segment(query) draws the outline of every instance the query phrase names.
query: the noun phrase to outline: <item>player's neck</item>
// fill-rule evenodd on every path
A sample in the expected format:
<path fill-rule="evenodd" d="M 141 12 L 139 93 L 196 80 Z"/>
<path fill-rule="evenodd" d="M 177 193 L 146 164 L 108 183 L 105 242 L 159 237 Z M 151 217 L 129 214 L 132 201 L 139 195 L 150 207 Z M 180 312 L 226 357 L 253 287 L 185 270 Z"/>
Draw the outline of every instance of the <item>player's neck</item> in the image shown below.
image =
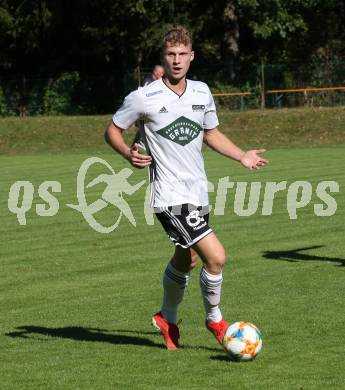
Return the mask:
<path fill-rule="evenodd" d="M 183 78 L 179 80 L 171 79 L 167 77 L 164 77 L 163 80 L 164 83 L 173 91 L 178 95 L 181 96 L 185 91 L 187 82 L 186 81 L 186 77 Z"/>

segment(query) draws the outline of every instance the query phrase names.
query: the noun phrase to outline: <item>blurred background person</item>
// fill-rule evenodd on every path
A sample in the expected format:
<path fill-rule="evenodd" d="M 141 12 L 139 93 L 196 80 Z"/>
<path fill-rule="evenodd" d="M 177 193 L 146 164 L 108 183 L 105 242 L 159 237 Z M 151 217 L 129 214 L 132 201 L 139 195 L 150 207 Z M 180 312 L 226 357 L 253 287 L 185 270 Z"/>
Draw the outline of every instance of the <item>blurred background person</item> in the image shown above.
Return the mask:
<path fill-rule="evenodd" d="M 134 146 L 136 143 L 138 148 L 140 148 L 143 153 L 148 154 L 149 154 L 149 151 L 147 145 L 145 141 L 145 137 L 143 129 L 143 120 L 140 120 L 136 122 L 136 124 L 137 130 L 131 145 Z M 161 78 L 164 76 L 164 69 L 161 65 L 157 64 L 153 68 L 150 76 L 145 78 L 142 86 L 146 86 L 152 82 Z"/>
<path fill-rule="evenodd" d="M 161 65 L 157 64 L 158 65 L 155 65 L 150 76 L 145 78 L 143 84 L 143 86 L 145 86 L 149 84 L 153 81 L 157 80 L 163 77 L 164 73 L 164 69 Z"/>

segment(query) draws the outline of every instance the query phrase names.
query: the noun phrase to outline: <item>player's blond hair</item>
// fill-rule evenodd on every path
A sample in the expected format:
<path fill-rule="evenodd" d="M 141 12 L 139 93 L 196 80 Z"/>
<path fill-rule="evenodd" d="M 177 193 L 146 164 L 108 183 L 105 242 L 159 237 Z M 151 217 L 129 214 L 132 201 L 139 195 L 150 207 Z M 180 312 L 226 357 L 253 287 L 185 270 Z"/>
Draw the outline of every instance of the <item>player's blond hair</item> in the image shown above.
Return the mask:
<path fill-rule="evenodd" d="M 181 26 L 175 26 L 165 33 L 163 37 L 162 44 L 162 50 L 163 50 L 169 45 L 177 45 L 182 44 L 186 46 L 192 46 L 192 38 L 191 34 L 185 27 Z"/>

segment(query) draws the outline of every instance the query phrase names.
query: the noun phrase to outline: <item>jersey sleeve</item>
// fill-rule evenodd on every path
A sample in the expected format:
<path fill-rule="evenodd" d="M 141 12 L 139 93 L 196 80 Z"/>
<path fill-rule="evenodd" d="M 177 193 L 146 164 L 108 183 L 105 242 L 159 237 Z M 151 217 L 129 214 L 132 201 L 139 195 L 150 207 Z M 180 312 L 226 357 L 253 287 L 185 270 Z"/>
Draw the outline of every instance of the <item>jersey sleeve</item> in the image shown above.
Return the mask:
<path fill-rule="evenodd" d="M 212 95 L 210 90 L 208 88 L 209 96 L 209 101 L 207 106 L 205 112 L 203 127 L 206 131 L 210 129 L 216 128 L 219 124 L 218 118 L 217 116 L 215 103 Z"/>
<path fill-rule="evenodd" d="M 115 125 L 123 129 L 127 129 L 137 120 L 144 115 L 144 105 L 142 97 L 139 91 L 140 90 L 136 90 L 127 95 L 123 102 L 122 106 L 115 112 L 112 119 Z"/>

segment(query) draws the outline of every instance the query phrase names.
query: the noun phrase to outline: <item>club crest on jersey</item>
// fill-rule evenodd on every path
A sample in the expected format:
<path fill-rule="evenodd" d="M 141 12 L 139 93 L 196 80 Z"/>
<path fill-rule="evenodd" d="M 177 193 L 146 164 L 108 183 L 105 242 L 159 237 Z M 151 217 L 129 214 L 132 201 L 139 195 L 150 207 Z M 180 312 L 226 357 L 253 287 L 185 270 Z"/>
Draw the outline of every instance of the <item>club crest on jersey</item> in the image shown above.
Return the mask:
<path fill-rule="evenodd" d="M 194 140 L 199 134 L 202 130 L 202 127 L 197 123 L 183 116 L 181 116 L 173 122 L 167 126 L 157 131 L 157 133 L 169 140 L 184 146 Z"/>

